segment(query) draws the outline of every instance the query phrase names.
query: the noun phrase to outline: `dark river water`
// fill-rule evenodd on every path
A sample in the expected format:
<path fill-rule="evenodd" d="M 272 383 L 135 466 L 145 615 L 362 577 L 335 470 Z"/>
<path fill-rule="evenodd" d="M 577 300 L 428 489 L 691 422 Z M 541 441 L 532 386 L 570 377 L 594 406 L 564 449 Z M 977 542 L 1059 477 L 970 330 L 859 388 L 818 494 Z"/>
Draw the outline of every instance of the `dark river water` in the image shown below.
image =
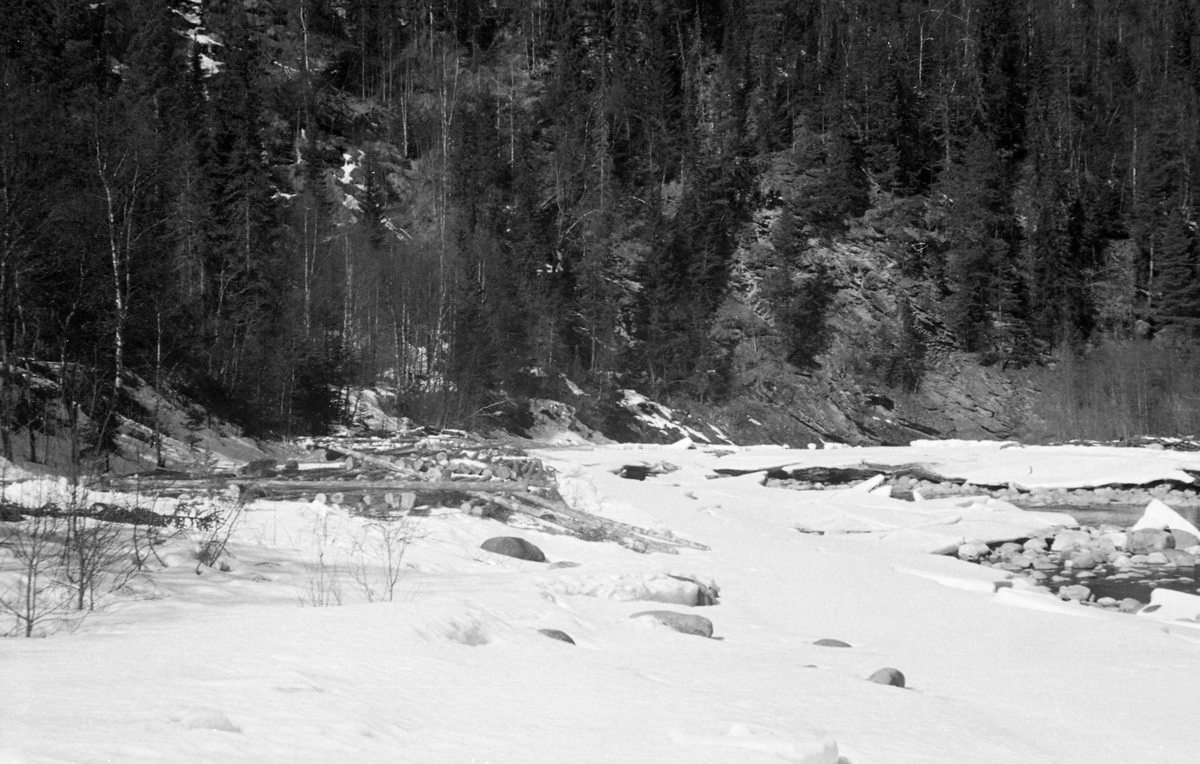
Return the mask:
<path fill-rule="evenodd" d="M 1052 505 L 1036 507 L 1022 507 L 1034 511 L 1046 511 L 1066 513 L 1075 518 L 1082 526 L 1099 526 L 1103 524 L 1111 524 L 1124 528 L 1131 526 L 1141 517 L 1145 509 L 1146 504 L 1130 505 L 1110 504 L 1112 505 Z M 1189 507 L 1179 508 L 1173 507 L 1175 511 L 1200 529 L 1200 507 Z"/>
<path fill-rule="evenodd" d="M 1136 570 L 1136 578 L 1111 578 L 1121 572 L 1109 568 L 1097 569 L 1095 577 L 1084 579 L 1075 578 L 1070 571 L 1059 571 L 1068 580 L 1047 582 L 1052 590 L 1071 584 L 1083 584 L 1089 588 L 1095 598 L 1110 597 L 1119 600 L 1129 597 L 1145 603 L 1149 603 L 1151 592 L 1156 588 L 1165 588 L 1197 594 L 1197 571 L 1162 567 L 1152 566 Z M 1113 505 L 1027 507 L 1032 510 L 1063 512 L 1069 514 L 1084 526 L 1097 526 L 1110 524 L 1125 528 L 1134 524 L 1142 516 L 1146 504 L 1132 505 Z M 1200 527 L 1200 507 L 1172 508 L 1195 526 Z"/>

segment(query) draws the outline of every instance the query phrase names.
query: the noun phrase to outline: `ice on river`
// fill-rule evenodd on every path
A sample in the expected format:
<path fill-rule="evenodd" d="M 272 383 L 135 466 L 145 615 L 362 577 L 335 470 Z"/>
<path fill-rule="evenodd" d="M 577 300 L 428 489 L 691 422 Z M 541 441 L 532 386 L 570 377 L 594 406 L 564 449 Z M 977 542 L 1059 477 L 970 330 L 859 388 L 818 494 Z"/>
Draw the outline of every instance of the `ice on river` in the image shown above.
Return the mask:
<path fill-rule="evenodd" d="M 942 473 L 982 483 L 1094 484 L 1188 478 L 1183 468 L 1200 469 L 1200 456 L 1149 450 L 1023 448 L 961 443 L 951 446 L 827 451 L 598 447 L 547 450 L 538 454 L 558 471 L 562 496 L 578 508 L 703 543 L 711 549 L 642 555 L 612 543 L 595 543 L 448 511 L 415 521 L 391 600 L 380 595 L 386 557 L 377 526 L 337 508 L 294 502 L 252 503 L 235 530 L 222 569 L 194 563 L 185 549 L 75 628 L 44 639 L 0 639 L 0 762 L 373 762 L 527 764 L 571 762 L 903 764 L 981 761 L 1191 764 L 1200 748 L 1194 710 L 1200 706 L 1200 632 L 1182 622 L 1099 611 L 1014 587 L 1004 573 L 931 553 L 958 539 L 997 539 L 1063 520 L 980 498 L 913 504 L 862 491 L 799 492 L 763 487 L 761 473 L 717 479 L 714 469 L 858 463 L 924 463 Z M 714 639 L 684 634 L 629 616 L 651 608 L 700 614 L 714 622 Z M 496 535 L 521 535 L 545 551 L 548 563 L 532 563 L 482 552 L 479 543 Z M 720 603 L 700 609 L 677 602 L 683 578 L 718 584 Z M 665 462 L 680 469 L 636 482 L 614 474 L 623 464 Z M 908 680 L 904 689 L 865 680 L 884 666 L 900 670 Z M 36 491 L 32 483 L 6 486 L 10 500 Z M 539 629 L 565 631 L 576 644 L 549 639 Z M 818 646 L 820 639 L 839 639 L 850 647 Z M 371 603 L 362 582 L 376 585 Z"/>

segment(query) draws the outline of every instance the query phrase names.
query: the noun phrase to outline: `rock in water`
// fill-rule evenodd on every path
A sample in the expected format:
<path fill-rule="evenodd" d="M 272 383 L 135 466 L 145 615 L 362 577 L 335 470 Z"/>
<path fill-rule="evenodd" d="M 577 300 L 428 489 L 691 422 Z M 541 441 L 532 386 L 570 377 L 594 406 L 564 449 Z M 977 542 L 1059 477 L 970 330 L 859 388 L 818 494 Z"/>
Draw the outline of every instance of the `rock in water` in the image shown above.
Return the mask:
<path fill-rule="evenodd" d="M 990 548 L 984 543 L 980 541 L 970 541 L 961 545 L 957 549 L 957 556 L 961 559 L 967 561 L 977 561 L 987 557 L 990 552 Z"/>
<path fill-rule="evenodd" d="M 1059 597 L 1066 600 L 1071 600 L 1086 601 L 1091 596 L 1092 592 L 1088 587 L 1081 585 L 1071 585 L 1060 588 L 1058 592 Z"/>
<path fill-rule="evenodd" d="M 1165 557 L 1168 562 L 1177 566 L 1190 568 L 1196 565 L 1200 560 L 1194 555 L 1176 548 L 1166 548 L 1160 553 Z"/>
<path fill-rule="evenodd" d="M 1174 537 L 1167 531 L 1157 528 L 1142 528 L 1129 532 L 1127 537 L 1126 546 L 1126 551 L 1131 554 L 1150 554 L 1168 548 L 1174 548 Z"/>
<path fill-rule="evenodd" d="M 882 668 L 868 677 L 868 681 L 902 688 L 905 687 L 905 678 L 901 671 L 891 668 Z"/>
<path fill-rule="evenodd" d="M 1133 598 L 1125 598 L 1119 603 L 1118 608 L 1122 613 L 1136 613 L 1144 607 L 1145 604 Z"/>
<path fill-rule="evenodd" d="M 1193 546 L 1200 544 L 1200 539 L 1188 531 L 1176 529 L 1170 529 L 1175 542 L 1174 547 L 1177 549 L 1187 549 Z"/>
<path fill-rule="evenodd" d="M 1055 535 L 1051 548 L 1052 551 L 1061 552 L 1067 552 L 1080 547 L 1086 547 L 1091 539 L 1090 535 L 1086 532 L 1072 529 L 1063 529 Z"/>
<path fill-rule="evenodd" d="M 545 557 L 542 551 L 530 542 L 518 537 L 493 537 L 483 542 L 480 548 L 490 552 L 533 562 L 545 562 Z"/>
<path fill-rule="evenodd" d="M 652 611 L 643 611 L 632 614 L 631 618 L 649 617 L 668 627 L 684 634 L 691 634 L 706 637 L 711 637 L 713 633 L 713 623 L 705 617 L 691 614 L 686 614 L 663 610 L 656 610 Z"/>
<path fill-rule="evenodd" d="M 553 639 L 574 645 L 575 643 L 573 639 L 567 634 L 560 630 L 547 628 L 537 629 L 542 634 Z"/>
<path fill-rule="evenodd" d="M 813 644 L 819 646 L 843 648 L 848 648 L 852 646 L 844 641 L 828 638 L 823 638 L 815 641 Z"/>

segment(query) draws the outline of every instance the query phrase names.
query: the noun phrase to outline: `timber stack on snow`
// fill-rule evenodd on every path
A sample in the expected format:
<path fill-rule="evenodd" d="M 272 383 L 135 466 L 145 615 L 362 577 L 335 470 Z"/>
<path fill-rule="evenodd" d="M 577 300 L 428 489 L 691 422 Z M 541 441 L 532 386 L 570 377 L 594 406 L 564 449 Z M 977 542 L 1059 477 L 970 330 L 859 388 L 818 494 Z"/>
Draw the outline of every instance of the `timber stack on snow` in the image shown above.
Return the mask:
<path fill-rule="evenodd" d="M 665 532 L 628 525 L 570 507 L 557 492 L 554 470 L 513 444 L 455 430 L 434 431 L 426 428 L 376 436 L 350 436 L 313 439 L 305 443 L 310 456 L 281 464 L 273 458 L 249 462 L 235 473 L 203 474 L 161 470 L 102 480 L 103 488 L 161 496 L 181 497 L 221 490 L 243 502 L 258 500 L 307 500 L 338 505 L 383 518 L 429 515 L 431 507 L 454 507 L 471 514 L 504 520 L 515 513 L 539 528 L 595 541 L 614 541 L 635 551 L 677 553 L 678 547 L 708 548 Z"/>

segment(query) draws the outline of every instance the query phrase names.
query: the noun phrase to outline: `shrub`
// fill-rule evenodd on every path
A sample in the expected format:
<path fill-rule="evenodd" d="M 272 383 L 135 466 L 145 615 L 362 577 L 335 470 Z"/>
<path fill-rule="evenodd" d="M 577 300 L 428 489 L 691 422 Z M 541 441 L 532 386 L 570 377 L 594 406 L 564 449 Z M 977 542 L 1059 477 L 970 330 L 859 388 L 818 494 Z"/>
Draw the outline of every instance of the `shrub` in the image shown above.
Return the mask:
<path fill-rule="evenodd" d="M 1043 423 L 1039 435 L 1049 438 L 1103 440 L 1126 439 L 1141 436 L 1195 436 L 1200 429 L 1200 349 L 1189 347 L 1173 347 L 1140 340 L 1107 342 L 1086 352 L 1063 352 L 1053 364 L 1035 374 L 1032 382 L 1041 392 L 1034 403 L 1033 412 Z"/>

